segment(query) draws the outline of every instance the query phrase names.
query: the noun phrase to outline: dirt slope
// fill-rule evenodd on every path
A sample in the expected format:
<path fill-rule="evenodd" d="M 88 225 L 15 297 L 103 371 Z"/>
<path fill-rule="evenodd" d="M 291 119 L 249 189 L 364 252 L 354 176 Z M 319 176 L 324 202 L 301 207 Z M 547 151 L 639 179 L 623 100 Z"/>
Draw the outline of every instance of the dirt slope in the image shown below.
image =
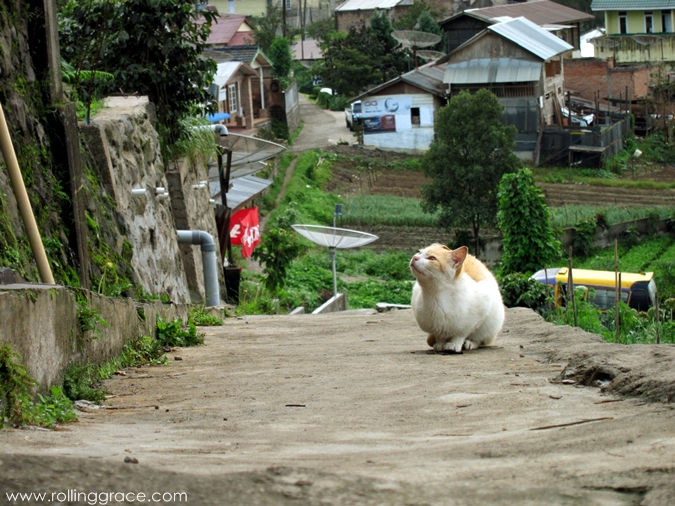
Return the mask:
<path fill-rule="evenodd" d="M 174 351 L 169 366 L 134 369 L 105 383 L 115 396 L 107 401 L 113 408 L 81 413 L 80 422 L 62 431 L 6 431 L 0 433 L 0 505 L 6 492 L 64 491 L 187 492 L 189 505 L 303 504 L 345 504 L 666 505 L 675 504 L 675 345 L 632 347 L 608 344 L 584 331 L 549 325 L 530 310 L 511 309 L 502 335 L 495 346 L 460 355 L 431 354 L 409 310 L 379 315 L 366 312 L 319 315 L 249 317 L 227 320 L 225 326 L 206 328 L 206 346 Z M 139 464 L 124 463 L 125 457 L 136 458 Z"/>

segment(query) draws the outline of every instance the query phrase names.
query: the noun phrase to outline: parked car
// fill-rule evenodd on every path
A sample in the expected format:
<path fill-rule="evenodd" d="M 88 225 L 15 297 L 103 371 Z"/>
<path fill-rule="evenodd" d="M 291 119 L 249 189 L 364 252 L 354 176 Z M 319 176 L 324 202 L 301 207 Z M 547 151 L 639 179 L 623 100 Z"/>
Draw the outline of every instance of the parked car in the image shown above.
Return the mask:
<path fill-rule="evenodd" d="M 363 120 L 362 115 L 362 106 L 361 101 L 356 101 L 351 103 L 349 108 L 345 108 L 345 113 L 346 125 L 350 131 L 353 131 L 356 125 L 361 125 Z"/>

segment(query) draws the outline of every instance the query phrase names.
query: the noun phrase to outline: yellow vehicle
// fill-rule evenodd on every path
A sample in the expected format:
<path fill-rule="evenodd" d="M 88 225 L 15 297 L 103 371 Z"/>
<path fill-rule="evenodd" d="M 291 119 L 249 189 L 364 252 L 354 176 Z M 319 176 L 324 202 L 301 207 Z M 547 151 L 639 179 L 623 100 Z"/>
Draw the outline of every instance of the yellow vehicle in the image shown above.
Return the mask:
<path fill-rule="evenodd" d="M 614 307 L 616 296 L 616 288 L 615 273 L 611 271 L 602 271 L 579 269 L 572 269 L 574 287 L 588 287 L 588 301 L 605 311 Z M 655 304 L 656 290 L 653 272 L 641 273 L 621 272 L 621 300 L 638 311 L 646 311 Z M 565 306 L 568 281 L 568 267 L 558 267 L 538 271 L 530 277 L 536 280 L 555 287 L 554 298 L 556 306 Z"/>

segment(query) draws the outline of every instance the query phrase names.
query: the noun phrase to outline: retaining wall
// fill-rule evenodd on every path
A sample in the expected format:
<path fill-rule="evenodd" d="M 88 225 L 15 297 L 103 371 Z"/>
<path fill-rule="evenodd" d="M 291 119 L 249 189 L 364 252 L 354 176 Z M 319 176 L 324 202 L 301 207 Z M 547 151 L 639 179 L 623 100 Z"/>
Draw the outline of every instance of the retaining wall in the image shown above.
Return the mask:
<path fill-rule="evenodd" d="M 3 323 L 0 327 L 0 344 L 7 343 L 20 355 L 31 376 L 37 380 L 42 392 L 61 383 L 66 369 L 72 364 L 89 362 L 100 364 L 120 354 L 125 344 L 136 337 L 144 335 L 155 336 L 156 328 L 156 319 L 159 315 L 168 322 L 180 317 L 187 322 L 187 306 L 157 302 L 149 303 L 138 303 L 130 299 L 110 298 L 88 291 L 84 291 L 89 307 L 97 309 L 108 326 L 97 325 L 98 331 L 80 332 L 77 315 L 76 298 L 74 292 L 61 286 L 37 284 L 0 285 L 0 312 L 3 316 Z"/>

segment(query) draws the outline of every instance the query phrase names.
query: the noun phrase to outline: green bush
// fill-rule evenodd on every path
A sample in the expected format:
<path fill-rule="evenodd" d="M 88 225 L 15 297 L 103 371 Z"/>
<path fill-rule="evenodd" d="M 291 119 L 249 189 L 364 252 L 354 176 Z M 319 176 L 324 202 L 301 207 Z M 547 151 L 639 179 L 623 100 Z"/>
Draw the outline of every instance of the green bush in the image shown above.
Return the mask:
<path fill-rule="evenodd" d="M 500 278 L 499 283 L 500 290 L 503 302 L 507 307 L 525 307 L 538 310 L 544 306 L 547 296 L 547 285 L 532 279 L 529 275 L 521 273 L 510 273 Z"/>
<path fill-rule="evenodd" d="M 174 346 L 185 347 L 195 346 L 203 344 L 203 336 L 197 333 L 195 325 L 189 322 L 185 327 L 181 318 L 176 319 L 170 322 L 166 322 L 160 317 L 157 318 L 157 341 L 161 346 L 172 347 Z"/>

